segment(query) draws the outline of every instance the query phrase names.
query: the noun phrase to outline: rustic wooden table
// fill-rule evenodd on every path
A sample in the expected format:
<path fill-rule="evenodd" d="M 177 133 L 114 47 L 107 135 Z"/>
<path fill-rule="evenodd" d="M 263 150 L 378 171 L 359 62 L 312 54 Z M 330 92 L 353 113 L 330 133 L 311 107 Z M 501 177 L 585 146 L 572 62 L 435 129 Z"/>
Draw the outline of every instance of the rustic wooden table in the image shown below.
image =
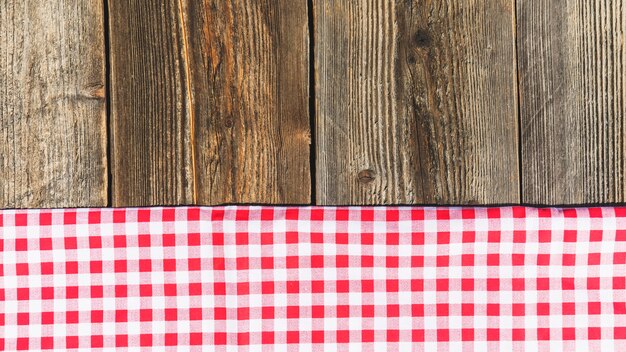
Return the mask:
<path fill-rule="evenodd" d="M 622 202 L 626 199 L 625 168 L 626 17 L 620 0 L 458 0 L 259 0 L 247 1 L 213 0 L 104 1 L 62 0 L 41 1 L 1 0 L 0 5 L 0 207 L 57 207 L 240 203 L 337 204 L 498 204 L 507 203 L 568 204 Z"/>

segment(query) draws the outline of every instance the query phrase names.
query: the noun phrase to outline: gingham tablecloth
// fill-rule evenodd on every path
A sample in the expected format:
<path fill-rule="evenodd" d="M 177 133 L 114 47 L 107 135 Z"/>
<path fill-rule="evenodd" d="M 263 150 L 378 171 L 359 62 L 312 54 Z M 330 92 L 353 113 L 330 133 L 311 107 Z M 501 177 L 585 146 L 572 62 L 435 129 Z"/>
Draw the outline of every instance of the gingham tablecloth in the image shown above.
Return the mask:
<path fill-rule="evenodd" d="M 273 350 L 314 351 L 350 350 L 405 351 L 626 351 L 626 208 L 540 209 L 521 207 L 485 208 L 453 208 L 363 207 L 337 208 L 233 206 L 125 209 L 13 210 L 0 211 L 0 346 L 7 350 L 73 349 L 168 350 Z"/>

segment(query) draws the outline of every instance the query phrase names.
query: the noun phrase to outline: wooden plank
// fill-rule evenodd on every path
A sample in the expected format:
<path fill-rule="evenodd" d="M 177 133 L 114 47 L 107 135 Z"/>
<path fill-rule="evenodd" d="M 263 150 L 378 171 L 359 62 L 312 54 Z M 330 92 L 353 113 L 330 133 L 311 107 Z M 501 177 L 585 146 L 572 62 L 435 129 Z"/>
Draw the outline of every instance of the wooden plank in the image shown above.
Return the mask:
<path fill-rule="evenodd" d="M 252 1 L 213 0 L 201 2 L 189 0 L 185 18 L 188 27 L 191 79 L 194 99 L 197 197 L 200 203 L 237 202 L 306 204 L 311 202 L 309 93 L 307 1 L 303 0 L 258 0 Z"/>
<path fill-rule="evenodd" d="M 229 202 L 254 203 L 308 203 L 310 199 L 308 88 L 308 54 L 306 1 L 205 1 L 169 0 L 161 3 L 126 1 L 110 1 L 112 70 L 114 204 L 118 205 L 199 203 L 212 204 Z"/>
<path fill-rule="evenodd" d="M 107 182 L 105 72 L 103 10 L 101 2 L 73 0 L 26 1 L 21 0 L 2 0 L 0 6 L 0 208 L 103 206 L 107 204 Z"/>
<path fill-rule="evenodd" d="M 316 88 L 317 202 L 323 204 L 447 203 L 459 204 L 519 202 L 517 134 L 517 104 L 513 0 L 467 1 L 385 1 L 326 0 L 315 2 L 315 42 Z"/>
<path fill-rule="evenodd" d="M 557 2 L 545 0 L 534 1 L 524 0 L 517 4 L 521 104 L 520 108 L 522 160 L 523 201 L 528 203 L 559 204 L 619 202 L 625 201 L 624 172 L 625 85 L 624 74 L 625 62 L 624 34 L 626 23 L 621 0 L 601 0 Z"/>
<path fill-rule="evenodd" d="M 188 204 L 194 202 L 192 158 L 190 133 L 191 117 L 189 82 L 187 78 L 183 26 L 178 0 L 155 1 L 109 0 L 111 91 L 112 200 L 114 206 L 173 204 Z"/>

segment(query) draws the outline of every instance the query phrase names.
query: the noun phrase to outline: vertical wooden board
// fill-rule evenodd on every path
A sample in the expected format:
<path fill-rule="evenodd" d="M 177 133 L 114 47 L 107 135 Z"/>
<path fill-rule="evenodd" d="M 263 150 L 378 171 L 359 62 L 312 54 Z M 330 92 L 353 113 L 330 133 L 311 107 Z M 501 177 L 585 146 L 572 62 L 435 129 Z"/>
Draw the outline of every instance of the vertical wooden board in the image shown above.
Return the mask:
<path fill-rule="evenodd" d="M 513 0 L 467 1 L 387 1 L 325 0 L 315 2 L 316 125 L 317 201 L 321 204 L 445 203 L 451 204 L 506 203 L 519 201 L 516 69 Z"/>
<path fill-rule="evenodd" d="M 106 108 L 105 99 L 105 58 L 102 2 L 93 1 L 67 0 L 28 1 L 17 0 L 2 0 L 0 4 L 0 208 L 104 206 L 107 202 Z"/>
<path fill-rule="evenodd" d="M 626 25 L 622 2 L 617 0 L 568 1 L 563 3 L 545 0 L 522 0 L 517 2 L 521 129 L 523 201 L 528 203 L 559 204 L 619 202 L 625 201 L 624 170 L 625 87 L 624 72 L 625 64 L 624 33 Z"/>
<path fill-rule="evenodd" d="M 113 127 L 113 151 L 114 205 L 191 203 L 212 204 L 236 202 L 245 203 L 309 203 L 310 197 L 308 90 L 308 54 L 306 1 L 202 1 L 170 0 L 159 3 L 110 0 Z"/>
<path fill-rule="evenodd" d="M 181 204 L 190 204 L 194 202 L 194 189 L 190 131 L 191 121 L 191 95 L 187 72 L 188 63 L 184 38 L 184 27 L 179 0 L 149 1 L 109 0 L 111 93 L 111 136 L 112 200 L 114 206 Z"/>
<path fill-rule="evenodd" d="M 185 18 L 187 26 L 193 106 L 196 176 L 198 202 L 211 204 L 227 202 L 307 204 L 311 202 L 309 101 L 308 80 L 308 25 L 307 2 L 303 0 L 209 0 L 205 1 L 189 1 Z"/>

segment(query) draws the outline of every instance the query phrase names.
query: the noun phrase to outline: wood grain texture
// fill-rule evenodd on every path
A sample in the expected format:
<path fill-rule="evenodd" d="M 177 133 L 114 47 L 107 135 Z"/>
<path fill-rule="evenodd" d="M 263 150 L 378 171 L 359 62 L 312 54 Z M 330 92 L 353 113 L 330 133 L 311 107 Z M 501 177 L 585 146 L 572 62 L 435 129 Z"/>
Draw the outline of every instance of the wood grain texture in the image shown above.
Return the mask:
<path fill-rule="evenodd" d="M 95 1 L 66 0 L 31 1 L 4 0 L 0 2 L 0 208 L 102 206 L 107 205 L 107 186 L 105 76 L 105 59 L 102 3 Z"/>
<path fill-rule="evenodd" d="M 311 202 L 309 101 L 308 36 L 307 4 L 305 0 L 208 0 L 204 1 L 189 1 L 185 16 L 187 27 L 191 84 L 193 95 L 194 133 L 197 194 L 198 202 L 211 204 L 226 202 L 307 204 Z"/>
<path fill-rule="evenodd" d="M 357 204 L 428 203 L 462 204 L 519 202 L 519 190 L 517 136 L 517 105 L 514 18 L 513 0 L 472 1 L 372 1 L 326 0 L 315 2 L 315 40 L 316 90 L 317 200 L 319 204 Z"/>
<path fill-rule="evenodd" d="M 178 0 L 154 1 L 109 0 L 111 91 L 111 135 L 112 200 L 114 206 L 182 204 L 194 204 L 192 152 L 190 132 L 191 120 L 191 93 L 188 88 L 187 61 L 185 52 L 184 27 Z"/>
<path fill-rule="evenodd" d="M 624 76 L 625 61 L 624 34 L 626 23 L 622 2 L 615 0 L 568 1 L 563 3 L 545 0 L 534 1 L 523 0 L 517 2 L 518 43 L 520 72 L 521 117 L 523 201 L 528 203 L 559 204 L 622 202 L 626 199 L 624 180 L 625 107 L 624 103 L 626 91 Z"/>
<path fill-rule="evenodd" d="M 126 0 L 110 0 L 113 140 L 113 195 L 114 205 L 251 203 L 308 203 L 310 199 L 308 88 L 308 54 L 307 10 L 305 1 L 203 1 L 169 0 L 161 2 L 141 2 Z"/>

